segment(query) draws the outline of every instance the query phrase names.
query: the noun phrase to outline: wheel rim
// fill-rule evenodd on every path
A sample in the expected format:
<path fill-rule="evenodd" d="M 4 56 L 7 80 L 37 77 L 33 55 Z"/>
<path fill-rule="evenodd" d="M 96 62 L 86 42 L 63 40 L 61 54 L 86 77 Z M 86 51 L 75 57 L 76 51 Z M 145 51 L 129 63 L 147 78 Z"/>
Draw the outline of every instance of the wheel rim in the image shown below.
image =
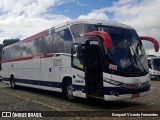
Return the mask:
<path fill-rule="evenodd" d="M 68 97 L 72 99 L 73 97 L 73 90 L 72 86 L 68 86 L 67 91 Z"/>

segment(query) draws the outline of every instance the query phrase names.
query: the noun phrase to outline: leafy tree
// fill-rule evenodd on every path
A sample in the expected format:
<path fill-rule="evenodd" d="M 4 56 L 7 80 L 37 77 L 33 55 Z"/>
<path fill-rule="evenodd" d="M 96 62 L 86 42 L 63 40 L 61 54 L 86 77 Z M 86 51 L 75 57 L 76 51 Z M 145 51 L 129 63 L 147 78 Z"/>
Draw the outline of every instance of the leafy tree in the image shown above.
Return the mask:
<path fill-rule="evenodd" d="M 3 48 L 3 44 L 0 44 L 0 54 Z"/>
<path fill-rule="evenodd" d="M 19 39 L 5 39 L 3 42 L 3 47 L 7 46 L 20 41 Z"/>

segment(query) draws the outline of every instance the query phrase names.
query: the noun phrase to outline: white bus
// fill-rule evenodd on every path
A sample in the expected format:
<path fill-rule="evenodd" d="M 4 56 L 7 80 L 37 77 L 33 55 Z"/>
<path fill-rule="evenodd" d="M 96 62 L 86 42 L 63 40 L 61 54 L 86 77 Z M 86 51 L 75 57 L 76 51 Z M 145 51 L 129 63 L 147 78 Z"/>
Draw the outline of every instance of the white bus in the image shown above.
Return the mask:
<path fill-rule="evenodd" d="M 160 57 L 148 57 L 147 59 L 148 61 L 148 65 L 150 74 L 152 79 L 156 79 L 160 78 Z"/>
<path fill-rule="evenodd" d="M 24 86 L 47 90 L 60 92 L 64 93 L 68 100 L 73 100 L 77 97 L 85 98 L 90 97 L 94 97 L 101 98 L 105 100 L 115 100 L 140 97 L 147 94 L 150 89 L 150 76 L 145 51 L 142 44 L 141 39 L 145 39 L 154 43 L 156 51 L 160 50 L 155 39 L 148 37 L 139 37 L 134 29 L 130 26 L 118 23 L 99 20 L 74 20 L 76 21 L 71 21 L 44 31 L 23 40 L 19 42 L 3 48 L 2 72 L 3 81 L 10 84 L 12 88 L 19 86 Z"/>

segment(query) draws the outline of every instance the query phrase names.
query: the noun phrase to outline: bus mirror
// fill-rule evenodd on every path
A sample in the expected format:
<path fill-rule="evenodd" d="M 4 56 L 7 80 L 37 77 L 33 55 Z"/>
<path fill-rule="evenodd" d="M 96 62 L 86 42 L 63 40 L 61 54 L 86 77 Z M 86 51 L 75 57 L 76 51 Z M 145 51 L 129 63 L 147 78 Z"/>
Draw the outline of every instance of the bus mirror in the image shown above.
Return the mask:
<path fill-rule="evenodd" d="M 94 31 L 92 32 L 84 33 L 84 36 L 97 36 L 103 39 L 105 47 L 108 49 L 111 49 L 112 47 L 112 40 L 110 36 L 107 32 L 99 31 Z"/>
<path fill-rule="evenodd" d="M 152 42 L 154 45 L 155 52 L 158 52 L 159 50 L 159 44 L 157 40 L 151 37 L 141 36 L 140 39 L 142 40 L 146 40 Z"/>

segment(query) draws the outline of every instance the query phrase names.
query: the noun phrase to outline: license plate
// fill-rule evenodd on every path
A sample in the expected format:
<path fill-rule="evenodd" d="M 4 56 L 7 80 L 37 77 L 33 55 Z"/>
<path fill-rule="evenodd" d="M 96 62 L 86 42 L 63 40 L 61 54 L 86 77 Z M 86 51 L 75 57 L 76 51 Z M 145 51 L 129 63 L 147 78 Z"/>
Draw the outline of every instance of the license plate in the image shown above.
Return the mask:
<path fill-rule="evenodd" d="M 140 94 L 138 93 L 134 94 L 132 94 L 132 98 L 136 98 L 140 97 Z"/>

